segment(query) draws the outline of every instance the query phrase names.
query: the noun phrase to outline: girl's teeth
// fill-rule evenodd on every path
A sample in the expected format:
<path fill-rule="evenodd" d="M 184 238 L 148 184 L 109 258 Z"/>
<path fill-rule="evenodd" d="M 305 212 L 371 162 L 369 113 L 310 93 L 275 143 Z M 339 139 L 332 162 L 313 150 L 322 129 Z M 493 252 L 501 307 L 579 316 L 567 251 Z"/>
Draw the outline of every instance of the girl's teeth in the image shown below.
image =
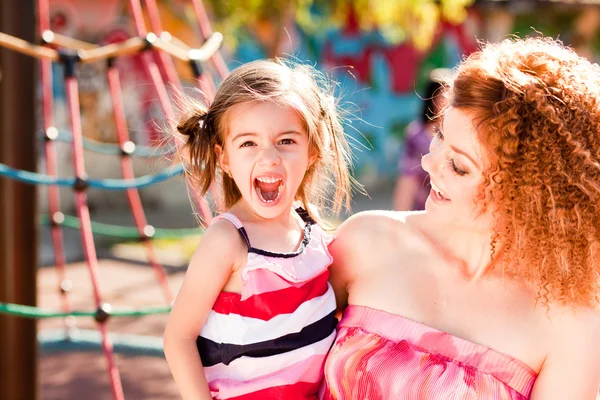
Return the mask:
<path fill-rule="evenodd" d="M 258 177 L 260 178 L 255 178 L 259 181 L 265 183 L 274 183 L 282 180 L 280 178 L 270 177 Z"/>

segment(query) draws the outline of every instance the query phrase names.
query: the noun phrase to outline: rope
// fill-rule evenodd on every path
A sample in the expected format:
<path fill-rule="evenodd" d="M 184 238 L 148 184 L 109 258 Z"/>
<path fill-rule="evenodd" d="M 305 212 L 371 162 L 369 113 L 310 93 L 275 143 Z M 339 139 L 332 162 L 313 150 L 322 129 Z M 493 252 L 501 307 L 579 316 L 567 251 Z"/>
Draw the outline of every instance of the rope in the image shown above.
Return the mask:
<path fill-rule="evenodd" d="M 119 145 L 124 149 L 129 142 L 129 132 L 126 120 L 125 110 L 120 81 L 119 71 L 112 63 L 107 70 L 107 78 L 113 109 L 116 131 Z M 163 292 L 166 304 L 170 304 L 173 299 L 173 295 L 164 268 L 158 261 L 152 241 L 145 240 L 144 244 L 147 259 L 155 273 L 155 276 Z M 134 221 L 135 225 L 140 236 L 147 238 L 146 229 L 148 225 L 138 189 L 127 189 L 126 193 Z M 123 178 L 127 179 L 136 178 L 131 157 L 120 157 L 120 165 Z"/>
<path fill-rule="evenodd" d="M 92 222 L 92 232 L 95 234 L 107 236 L 118 237 L 128 239 L 140 239 L 140 235 L 137 227 L 122 226 L 97 222 Z M 195 228 L 171 229 L 158 228 L 154 228 L 152 238 L 179 238 L 196 234 L 202 231 Z M 79 220 L 74 216 L 64 215 L 64 220 L 56 223 L 69 228 L 78 229 L 80 228 Z M 42 215 L 42 223 L 48 225 L 52 222 L 48 215 Z"/>
<path fill-rule="evenodd" d="M 97 351 L 101 350 L 101 336 L 97 331 L 80 329 L 66 332 L 63 328 L 62 329 L 48 330 L 38 333 L 38 341 L 43 352 L 63 351 Z M 158 357 L 164 357 L 163 345 L 163 341 L 162 337 L 110 333 L 109 336 L 113 343 L 113 349 L 115 353 L 130 355 L 142 355 Z"/>
<path fill-rule="evenodd" d="M 192 0 L 194 10 L 198 23 L 200 31 L 206 41 L 213 33 L 209 18 L 205 8 L 201 0 Z M 229 72 L 228 68 L 222 56 L 219 52 L 215 52 L 210 59 L 214 67 L 222 80 L 230 73 Z"/>
<path fill-rule="evenodd" d="M 40 85 L 41 107 L 44 131 L 49 132 L 54 123 L 53 108 L 54 110 L 52 64 L 51 60 L 43 58 L 39 60 L 40 66 Z M 57 274 L 57 281 L 59 289 L 66 276 L 66 259 L 64 249 L 64 240 L 62 232 L 59 226 L 56 225 L 51 227 L 51 234 L 55 266 Z M 51 176 L 57 176 L 58 167 L 56 147 L 55 143 L 51 140 L 44 141 L 45 169 L 45 173 Z M 38 12 L 38 32 L 40 37 L 43 37 L 43 33 L 50 28 L 50 13 L 48 1 L 37 0 Z M 60 202 L 59 187 L 52 185 L 47 186 L 48 200 L 48 210 L 51 215 L 56 215 L 60 210 Z M 66 312 L 71 311 L 71 305 L 69 300 L 67 291 L 59 290 L 61 303 L 61 309 Z M 44 47 L 50 47 L 45 44 Z"/>
<path fill-rule="evenodd" d="M 162 156 L 176 149 L 135 147 L 126 134 L 119 135 L 119 146 L 104 144 L 82 137 L 78 84 L 75 75 L 76 64 L 93 62 L 103 59 L 109 60 L 109 66 L 115 57 L 128 54 L 140 53 L 149 78 L 155 89 L 167 119 L 173 121 L 174 113 L 169 96 L 156 64 L 147 50 L 155 48 L 160 67 L 173 85 L 182 90 L 170 55 L 190 63 L 200 84 L 205 83 L 210 89 L 214 86 L 210 77 L 201 73 L 200 63 L 210 59 L 222 78 L 229 72 L 218 51 L 223 37 L 217 33 L 209 35 L 211 28 L 207 21 L 202 21 L 205 42 L 200 49 L 181 48 L 171 43 L 168 34 L 162 41 L 162 30 L 155 0 L 145 0 L 153 27 L 161 36 L 147 32 L 141 10 L 140 0 L 130 0 L 131 11 L 139 37 L 130 38 L 124 42 L 95 47 L 50 32 L 49 0 L 38 0 L 38 29 L 44 43 L 38 46 L 0 32 L 0 46 L 41 59 L 42 107 L 46 137 L 45 149 L 47 174 L 19 170 L 0 163 L 0 175 L 30 184 L 49 185 L 49 210 L 51 215 L 61 215 L 57 186 L 72 186 L 74 190 L 77 219 L 70 216 L 52 225 L 53 244 L 60 281 L 64 278 L 64 260 L 61 231 L 57 226 L 70 224 L 81 228 L 81 240 L 92 286 L 92 292 L 96 311 L 72 311 L 64 293 L 62 311 L 54 311 L 23 305 L 0 303 L 0 314 L 36 319 L 66 317 L 94 317 L 98 325 L 98 331 L 63 330 L 62 338 L 56 335 L 38 336 L 43 349 L 56 349 L 64 346 L 101 349 L 105 356 L 113 399 L 124 400 L 120 375 L 113 358 L 113 351 L 132 351 L 137 354 L 147 351 L 157 355 L 163 355 L 161 338 L 109 335 L 105 322 L 109 316 L 130 317 L 169 313 L 169 307 L 152 307 L 136 310 L 111 310 L 102 300 L 96 251 L 92 234 L 126 234 L 134 238 L 154 236 L 172 237 L 184 233 L 197 233 L 197 229 L 175 230 L 161 229 L 150 234 L 154 229 L 146 225 L 137 189 L 161 182 L 183 172 L 183 165 L 177 165 L 156 174 L 134 177 L 130 157 L 121 157 L 123 179 L 91 179 L 87 177 L 84 159 L 84 149 L 112 155 Z M 89 187 L 112 190 L 126 189 L 136 224 L 135 228 L 96 223 L 92 224 L 84 190 Z M 71 135 L 62 135 L 53 127 L 51 61 L 62 62 L 65 68 L 64 80 Z M 57 177 L 56 151 L 52 138 L 71 142 L 74 177 Z M 118 103 L 121 91 L 117 73 L 108 70 L 115 115 L 122 111 L 122 103 Z M 194 195 L 194 202 L 208 224 L 213 215 L 206 200 Z M 201 0 L 194 0 L 197 17 L 207 19 Z M 126 133 L 127 129 L 122 116 L 114 115 L 121 133 Z M 160 282 L 160 265 L 153 263 Z M 152 252 L 151 241 L 145 241 L 148 251 Z M 57 51 L 54 47 L 67 47 L 68 51 Z M 55 129 L 51 136 L 50 129 Z"/>
<path fill-rule="evenodd" d="M 122 150 L 119 145 L 111 143 L 104 143 L 84 137 L 83 142 L 84 149 L 97 153 L 107 155 L 122 155 Z M 165 156 L 172 153 L 175 149 L 155 146 L 147 146 L 135 145 L 135 149 L 129 153 L 133 156 L 142 157 L 154 157 Z M 72 143 L 72 137 L 70 133 L 65 131 L 59 131 L 58 135 L 55 139 L 67 143 Z"/>
<path fill-rule="evenodd" d="M 77 311 L 63 312 L 47 310 L 38 307 L 6 303 L 0 303 L 0 314 L 5 314 L 23 318 L 36 319 L 42 319 L 68 317 L 70 316 L 79 317 L 96 317 L 97 313 L 96 311 Z M 113 310 L 109 312 L 110 317 L 140 317 L 148 315 L 162 314 L 166 314 L 170 312 L 170 307 L 162 306 L 156 306 L 140 309 L 129 309 Z"/>
<path fill-rule="evenodd" d="M 65 70 L 64 83 L 71 131 L 73 135 L 71 147 L 73 169 L 77 177 L 87 177 L 86 172 L 82 140 L 83 136 L 82 130 L 78 83 L 74 75 L 75 65 L 65 64 Z M 81 224 L 81 242 L 92 287 L 92 293 L 96 309 L 100 309 L 102 305 L 102 296 L 99 279 L 99 270 L 96 250 L 91 229 L 91 220 L 87 203 L 87 197 L 85 191 L 75 190 L 74 195 L 77 214 Z M 97 320 L 98 328 L 102 336 L 101 340 L 103 352 L 107 363 L 107 370 L 109 377 L 110 385 L 114 400 L 124 400 L 123 390 L 120 375 L 114 359 L 113 350 L 113 345 L 110 339 L 105 321 Z"/>
<path fill-rule="evenodd" d="M 148 53 L 142 55 L 144 62 L 143 64 L 147 75 L 151 81 L 162 109 L 167 120 L 171 121 L 175 120 L 175 112 L 170 100 L 168 92 L 160 73 L 156 62 L 152 59 Z M 191 197 L 197 209 L 203 218 L 203 222 L 207 225 L 212 221 L 212 212 L 205 198 L 200 197 L 197 191 L 191 190 Z M 146 31 L 143 15 L 141 11 L 141 5 L 140 0 L 129 0 L 130 7 L 136 28 L 140 35 Z M 190 186 L 192 185 L 191 179 L 186 179 L 186 184 Z M 182 144 L 177 141 L 175 143 L 179 146 Z"/>
<path fill-rule="evenodd" d="M 156 174 L 142 176 L 132 179 L 88 179 L 85 181 L 90 187 L 109 190 L 124 190 L 130 188 L 141 188 L 165 181 L 175 176 L 182 174 L 184 170 L 183 166 L 181 164 L 168 168 Z M 74 186 L 76 183 L 76 178 L 56 178 L 43 174 L 11 168 L 0 162 L 0 175 L 29 184 L 69 186 Z"/>

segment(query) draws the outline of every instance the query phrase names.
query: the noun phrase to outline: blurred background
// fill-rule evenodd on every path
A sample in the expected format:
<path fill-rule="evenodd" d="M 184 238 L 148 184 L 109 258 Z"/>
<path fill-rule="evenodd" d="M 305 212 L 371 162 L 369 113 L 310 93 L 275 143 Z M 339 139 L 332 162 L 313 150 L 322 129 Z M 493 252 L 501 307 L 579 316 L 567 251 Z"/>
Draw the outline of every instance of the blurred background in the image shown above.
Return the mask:
<path fill-rule="evenodd" d="M 346 130 L 355 148 L 355 176 L 369 195 L 355 194 L 352 212 L 370 209 L 418 209 L 426 179 L 419 172 L 419 160 L 430 140 L 425 113 L 439 105 L 433 99 L 443 88 L 438 82 L 465 56 L 478 49 L 478 41 L 494 41 L 514 35 L 523 36 L 542 34 L 558 38 L 594 63 L 600 58 L 600 1 L 470 0 L 213 0 L 157 0 L 155 4 L 164 31 L 194 49 L 204 44 L 194 7 L 202 3 L 213 30 L 224 34 L 220 52 L 228 69 L 258 58 L 285 57 L 313 65 L 339 83 L 337 94 L 347 115 Z M 126 194 L 89 188 L 87 200 L 95 228 L 94 243 L 100 263 L 99 276 L 104 298 L 115 307 L 141 307 L 162 303 L 162 295 L 149 265 L 147 243 L 122 235 L 110 235 L 120 228 L 135 226 Z M 36 197 L 23 212 L 31 214 L 35 232 L 28 234 L 30 245 L 26 248 L 17 242 L 6 244 L 22 221 L 8 222 L 16 201 L 8 193 L 21 185 L 0 176 L 0 204 L 2 211 L 0 272 L 4 287 L 0 293 L 0 302 L 19 303 L 19 290 L 31 292 L 27 303 L 58 311 L 66 289 L 57 290 L 56 251 L 52 225 L 48 224 L 49 196 L 47 187 L 37 186 L 24 196 Z M 93 318 L 44 319 L 36 324 L 39 343 L 35 350 L 17 349 L 14 358 L 1 364 L 5 378 L 22 357 L 35 360 L 35 370 L 19 374 L 19 384 L 35 387 L 22 398 L 65 399 L 99 399 L 112 398 L 105 361 L 100 351 L 72 351 L 65 346 L 44 346 L 43 333 L 66 329 L 70 333 L 96 328 Z M 191 229 L 184 234 L 152 240 L 156 262 L 165 267 L 173 293 L 179 288 L 188 260 L 201 234 L 182 176 L 139 190 L 147 221 L 156 228 Z M 49 0 L 49 28 L 55 33 L 96 45 L 116 44 L 140 34 L 132 15 L 131 0 Z M 0 47 L 1 135 L 15 135 L 14 126 L 7 123 L 14 114 L 32 119 L 35 139 L 29 149 L 2 142 L 0 162 L 16 168 L 11 161 L 34 155 L 30 170 L 47 171 L 44 153 L 42 105 L 38 66 L 33 70 L 34 82 L 20 82 L 24 75 L 10 75 L 10 50 Z M 154 146 L 163 140 L 168 123 L 145 65 L 149 61 L 142 53 L 117 58 L 125 116 L 131 141 L 140 146 Z M 96 148 L 119 144 L 105 62 L 78 64 L 75 73 L 79 88 L 79 107 L 83 137 Z M 127 399 L 178 399 L 164 358 L 140 350 L 121 353 L 115 357 Z M 92 290 L 79 231 L 62 226 L 71 309 L 94 309 Z M 16 24 L 31 31 L 30 41 L 40 45 L 37 1 L 3 0 L 0 6 L 0 32 L 20 36 L 11 30 Z M 159 339 L 166 319 L 164 314 L 109 320 L 110 332 L 139 335 L 139 341 Z M 54 126 L 61 138 L 72 135 L 62 63 L 51 65 Z M 122 174 L 118 156 L 87 149 L 85 153 L 85 167 L 91 178 L 121 178 Z M 172 164 L 166 157 L 132 157 L 135 176 L 157 173 Z M 58 177 L 74 176 L 70 142 L 56 141 Z M 19 259 L 8 255 L 21 252 L 32 253 L 34 277 L 23 280 L 24 289 L 15 283 L 13 271 L 19 269 Z M 174 60 L 176 72 L 187 94 L 198 97 L 195 76 L 188 63 Z M 77 213 L 72 189 L 64 186 L 60 191 L 60 209 L 67 219 Z M 0 315 L 0 349 L 10 345 L 9 331 L 16 317 Z M 33 106 L 25 111 L 13 98 L 22 88 L 33 89 Z M 145 24 L 151 32 L 153 12 L 145 1 L 140 5 Z M 205 65 L 217 86 L 220 78 L 213 64 Z M 9 399 L 18 392 L 6 392 L 0 384 L 0 398 Z M 166 72 L 161 70 L 163 81 L 170 82 Z M 349 216 L 347 212 L 333 222 Z"/>

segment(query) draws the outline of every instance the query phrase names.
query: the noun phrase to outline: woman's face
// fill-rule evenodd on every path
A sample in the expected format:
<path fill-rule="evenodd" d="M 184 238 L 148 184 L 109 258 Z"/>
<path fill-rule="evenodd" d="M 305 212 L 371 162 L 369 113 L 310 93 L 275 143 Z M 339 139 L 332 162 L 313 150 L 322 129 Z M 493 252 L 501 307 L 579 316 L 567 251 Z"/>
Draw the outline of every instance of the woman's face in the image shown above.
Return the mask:
<path fill-rule="evenodd" d="M 422 157 L 422 167 L 429 174 L 432 188 L 425 205 L 428 215 L 433 216 L 438 223 L 455 227 L 482 230 L 489 230 L 493 228 L 491 215 L 489 211 L 481 215 L 477 202 L 479 188 L 483 181 L 483 173 L 485 166 L 484 152 L 471 117 L 466 112 L 450 107 L 441 120 L 430 146 L 429 153 Z"/>

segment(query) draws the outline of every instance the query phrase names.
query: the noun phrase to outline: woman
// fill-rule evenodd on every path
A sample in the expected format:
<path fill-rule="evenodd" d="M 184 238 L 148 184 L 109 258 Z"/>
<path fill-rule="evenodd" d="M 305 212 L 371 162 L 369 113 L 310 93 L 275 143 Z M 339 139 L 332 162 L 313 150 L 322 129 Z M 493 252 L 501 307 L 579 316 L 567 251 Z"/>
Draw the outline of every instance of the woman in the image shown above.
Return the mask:
<path fill-rule="evenodd" d="M 436 69 L 430 75 L 430 79 L 425 89 L 420 117 L 407 126 L 405 134 L 403 150 L 398 165 L 398 177 L 394 194 L 394 210 L 399 211 L 423 210 L 429 193 L 428 176 L 421 166 L 421 157 L 428 152 L 429 145 L 433 137 L 434 131 L 443 100 L 444 83 L 442 79 L 447 75 L 446 69 Z"/>
<path fill-rule="evenodd" d="M 342 225 L 330 249 L 335 260 L 331 273 L 341 307 L 347 305 L 334 346 L 326 360 L 322 399 L 578 399 L 595 399 L 600 381 L 600 320 L 598 312 L 600 253 L 600 69 L 553 40 L 539 39 L 509 40 L 486 46 L 463 62 L 448 90 L 448 108 L 422 164 L 431 177 L 431 191 L 423 213 L 370 212 L 357 214 Z"/>

